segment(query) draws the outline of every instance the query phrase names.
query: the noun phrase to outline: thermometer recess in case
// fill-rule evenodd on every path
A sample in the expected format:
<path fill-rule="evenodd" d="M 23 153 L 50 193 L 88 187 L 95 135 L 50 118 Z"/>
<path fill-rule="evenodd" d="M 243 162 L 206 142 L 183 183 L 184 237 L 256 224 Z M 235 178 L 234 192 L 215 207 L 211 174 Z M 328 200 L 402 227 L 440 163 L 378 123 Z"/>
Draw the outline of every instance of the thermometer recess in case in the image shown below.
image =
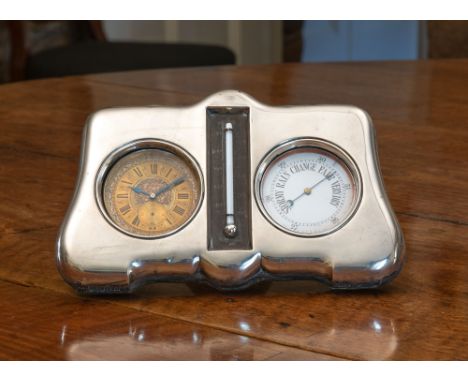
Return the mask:
<path fill-rule="evenodd" d="M 250 192 L 250 153 L 249 140 L 250 131 L 249 109 L 236 107 L 207 107 L 207 179 L 208 227 L 208 248 L 212 250 L 235 249 L 251 249 L 251 234 L 250 205 L 251 201 Z"/>

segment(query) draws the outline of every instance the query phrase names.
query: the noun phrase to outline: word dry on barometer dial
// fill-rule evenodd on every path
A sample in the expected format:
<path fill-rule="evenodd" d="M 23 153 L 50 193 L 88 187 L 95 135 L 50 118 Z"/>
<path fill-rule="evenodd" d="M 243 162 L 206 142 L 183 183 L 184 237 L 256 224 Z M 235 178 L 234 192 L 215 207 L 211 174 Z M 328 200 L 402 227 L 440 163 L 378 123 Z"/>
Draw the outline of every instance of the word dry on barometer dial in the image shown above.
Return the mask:
<path fill-rule="evenodd" d="M 103 198 L 106 211 L 112 222 L 121 230 L 130 235 L 155 238 L 167 235 L 181 228 L 188 222 L 195 212 L 200 200 L 200 180 L 192 167 L 187 161 L 173 153 L 157 148 L 143 149 L 128 154 L 116 162 L 109 172 L 104 182 L 103 191 Z"/>
<path fill-rule="evenodd" d="M 259 184 L 259 193 L 261 206 L 267 218 L 277 227 L 289 233 L 301 236 L 317 236 L 326 234 L 334 231 L 345 224 L 355 209 L 358 199 L 358 187 L 356 178 L 348 165 L 337 155 L 321 147 L 293 147 L 288 150 L 280 149 L 281 153 L 275 156 L 266 166 Z"/>

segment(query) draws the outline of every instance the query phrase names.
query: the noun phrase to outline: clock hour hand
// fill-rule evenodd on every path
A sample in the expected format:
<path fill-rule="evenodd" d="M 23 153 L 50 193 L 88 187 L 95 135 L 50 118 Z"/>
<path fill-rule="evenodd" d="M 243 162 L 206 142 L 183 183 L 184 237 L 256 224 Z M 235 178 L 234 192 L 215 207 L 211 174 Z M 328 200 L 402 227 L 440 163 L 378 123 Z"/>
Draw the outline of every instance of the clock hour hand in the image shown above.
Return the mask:
<path fill-rule="evenodd" d="M 154 198 L 156 198 L 162 194 L 168 191 L 174 187 L 184 182 L 185 181 L 185 177 L 181 177 L 176 179 L 175 180 L 163 187 L 154 194 L 155 195 Z"/>
<path fill-rule="evenodd" d="M 150 194 L 143 190 L 137 186 L 133 187 L 131 187 L 131 190 L 138 194 L 144 195 L 150 198 L 150 199 L 154 199 L 156 197 L 154 193 Z"/>

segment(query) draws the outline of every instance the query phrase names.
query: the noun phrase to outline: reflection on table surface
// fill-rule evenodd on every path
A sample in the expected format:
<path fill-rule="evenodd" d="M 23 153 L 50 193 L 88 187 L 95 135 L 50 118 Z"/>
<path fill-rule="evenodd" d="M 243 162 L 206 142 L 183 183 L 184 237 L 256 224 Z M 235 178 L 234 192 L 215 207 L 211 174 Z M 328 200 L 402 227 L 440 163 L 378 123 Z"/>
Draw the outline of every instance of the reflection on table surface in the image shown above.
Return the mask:
<path fill-rule="evenodd" d="M 128 333 L 109 335 L 98 334 L 85 336 L 80 339 L 68 342 L 63 342 L 66 352 L 66 358 L 70 360 L 97 360 L 101 359 L 116 360 L 245 360 L 265 359 L 265 350 L 255 345 L 251 338 L 242 335 L 226 336 L 220 333 L 211 335 L 203 331 L 194 330 L 174 337 L 143 327 L 134 326 L 130 323 Z M 377 320 L 373 320 L 369 323 L 369 330 L 332 328 L 327 332 L 318 334 L 310 338 L 311 342 L 334 342 L 340 351 L 354 354 L 355 358 L 366 359 L 389 359 L 398 345 L 392 322 L 383 324 Z M 239 322 L 239 327 L 248 330 L 248 322 Z M 62 338 L 66 338 L 66 326 L 61 333 Z M 285 355 L 284 359 L 290 358 Z"/>
<path fill-rule="evenodd" d="M 239 306 L 237 313 L 231 312 L 237 319 L 229 325 L 235 328 L 229 332 L 215 330 L 202 326 L 195 329 L 190 325 L 174 321 L 159 324 L 150 318 L 130 321 L 126 327 L 106 331 L 81 333 L 70 338 L 67 324 L 62 326 L 60 338 L 67 359 L 76 360 L 113 359 L 146 359 L 169 360 L 173 359 L 200 360 L 238 360 L 273 359 L 291 359 L 290 348 L 277 344 L 275 349 L 271 349 L 255 338 L 258 326 L 267 318 L 255 315 Z M 385 318 L 363 310 L 354 312 L 353 317 L 343 316 L 337 313 L 318 325 L 312 325 L 304 331 L 302 341 L 294 341 L 294 335 L 284 341 L 286 345 L 299 352 L 305 352 L 309 349 L 318 349 L 327 355 L 347 354 L 356 359 L 390 359 L 398 346 L 398 338 L 394 322 L 389 318 Z M 183 284 L 161 284 L 148 288 L 134 299 L 145 306 L 149 299 L 183 299 L 187 303 L 192 298 L 209 298 L 214 294 L 220 297 L 218 293 L 202 286 L 187 286 Z M 271 283 L 255 287 L 252 296 L 270 299 L 289 293 L 320 293 L 328 293 L 324 287 L 314 282 L 292 282 L 288 283 Z M 223 296 L 230 301 L 249 296 L 249 291 L 238 294 L 230 294 Z M 279 330 L 287 330 L 291 324 L 281 321 Z M 223 328 L 221 312 L 218 325 L 214 322 L 214 327 Z M 294 356 L 300 359 L 300 354 Z"/>

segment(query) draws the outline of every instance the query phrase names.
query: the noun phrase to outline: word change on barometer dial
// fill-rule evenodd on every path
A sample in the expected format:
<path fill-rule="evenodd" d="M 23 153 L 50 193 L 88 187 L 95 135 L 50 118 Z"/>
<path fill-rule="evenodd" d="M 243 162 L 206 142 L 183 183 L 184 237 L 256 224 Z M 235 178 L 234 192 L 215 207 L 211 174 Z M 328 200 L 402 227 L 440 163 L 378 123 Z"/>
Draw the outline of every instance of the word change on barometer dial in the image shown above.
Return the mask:
<path fill-rule="evenodd" d="M 355 176 L 345 161 L 330 151 L 320 147 L 294 147 L 276 156 L 265 168 L 260 184 L 260 196 L 263 209 L 270 221 L 279 228 L 289 233 L 302 236 L 318 236 L 333 232 L 345 224 L 355 210 L 359 192 Z"/>

